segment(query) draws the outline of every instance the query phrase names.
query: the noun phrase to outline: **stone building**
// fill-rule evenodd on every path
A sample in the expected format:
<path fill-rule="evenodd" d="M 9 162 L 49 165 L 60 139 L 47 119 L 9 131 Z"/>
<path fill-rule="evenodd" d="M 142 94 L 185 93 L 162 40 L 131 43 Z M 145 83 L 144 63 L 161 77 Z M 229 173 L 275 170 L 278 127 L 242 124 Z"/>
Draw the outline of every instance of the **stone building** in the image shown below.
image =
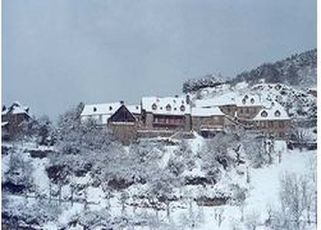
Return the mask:
<path fill-rule="evenodd" d="M 84 122 L 89 119 L 92 119 L 96 121 L 98 125 L 105 126 L 107 125 L 109 118 L 125 103 L 122 101 L 118 102 L 111 103 L 97 104 L 91 104 L 85 105 L 83 110 L 81 114 L 81 121 Z M 140 105 L 126 105 L 126 108 L 136 117 L 138 122 L 140 121 L 141 114 Z"/>
<path fill-rule="evenodd" d="M 2 139 L 9 139 L 19 134 L 19 131 L 23 128 L 23 124 L 24 122 L 28 122 L 31 118 L 31 117 L 29 113 L 29 108 L 21 105 L 19 102 L 14 102 L 11 106 L 7 108 L 4 106 L 2 109 Z"/>
<path fill-rule="evenodd" d="M 81 120 L 91 119 L 95 119 L 101 127 L 109 127 L 117 138 L 123 142 L 128 143 L 138 138 L 162 137 L 166 137 L 175 136 L 180 134 L 185 135 L 190 134 L 195 131 L 206 137 L 212 136 L 219 132 L 223 132 L 228 129 L 231 130 L 241 129 L 250 130 L 267 135 L 273 135 L 281 138 L 285 138 L 289 130 L 290 120 L 286 112 L 281 105 L 274 103 L 269 107 L 264 107 L 258 95 L 246 94 L 242 96 L 232 94 L 205 100 L 198 100 L 191 102 L 188 97 L 143 97 L 141 101 L 140 105 L 125 105 L 122 101 L 117 103 L 86 105 L 81 115 Z"/>
<path fill-rule="evenodd" d="M 220 132 L 224 131 L 225 125 L 225 115 L 218 107 L 200 108 L 194 107 L 196 108 L 192 108 L 192 129 L 197 132 L 206 137 L 214 135 L 218 132 Z"/>
<path fill-rule="evenodd" d="M 287 113 L 282 106 L 274 103 L 268 108 L 263 108 L 259 111 L 257 115 L 253 120 L 255 125 L 255 129 L 256 131 L 265 135 L 271 135 L 277 138 L 286 138 L 289 132 L 291 121 Z"/>
<path fill-rule="evenodd" d="M 139 126 L 139 118 L 134 115 L 125 105 L 121 105 L 117 111 L 109 118 L 107 122 L 107 126 L 110 128 L 115 137 L 116 137 L 122 142 L 125 144 L 129 144 L 132 141 L 137 139 L 137 130 Z"/>
<path fill-rule="evenodd" d="M 140 132 L 141 136 L 170 136 L 179 131 L 184 132 L 190 132 L 192 124 L 191 115 L 191 108 L 189 103 L 188 98 L 182 97 L 176 97 L 143 97 L 141 103 L 141 107 L 142 115 L 141 113 L 142 123 L 141 130 Z"/>

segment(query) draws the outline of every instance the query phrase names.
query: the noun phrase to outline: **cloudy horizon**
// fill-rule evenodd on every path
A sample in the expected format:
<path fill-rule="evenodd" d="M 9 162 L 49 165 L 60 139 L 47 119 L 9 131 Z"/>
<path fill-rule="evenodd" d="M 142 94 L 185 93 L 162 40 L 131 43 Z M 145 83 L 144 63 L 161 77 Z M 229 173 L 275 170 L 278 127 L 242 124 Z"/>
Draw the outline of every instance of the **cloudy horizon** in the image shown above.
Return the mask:
<path fill-rule="evenodd" d="M 230 77 L 266 62 L 272 62 L 283 59 L 293 54 L 316 48 L 316 0 L 298 1 L 289 0 L 271 1 L 240 0 L 234 1 L 209 1 L 177 0 L 173 1 L 139 0 L 106 1 L 100 0 L 41 0 L 4 0 L 3 5 L 3 48 L 2 103 L 7 105 L 17 100 L 30 107 L 35 115 L 47 114 L 53 119 L 71 106 L 83 101 L 87 103 L 99 103 L 123 100 L 129 103 L 139 103 L 140 97 L 148 95 L 157 95 L 162 96 L 180 94 L 184 80 L 212 73 Z"/>

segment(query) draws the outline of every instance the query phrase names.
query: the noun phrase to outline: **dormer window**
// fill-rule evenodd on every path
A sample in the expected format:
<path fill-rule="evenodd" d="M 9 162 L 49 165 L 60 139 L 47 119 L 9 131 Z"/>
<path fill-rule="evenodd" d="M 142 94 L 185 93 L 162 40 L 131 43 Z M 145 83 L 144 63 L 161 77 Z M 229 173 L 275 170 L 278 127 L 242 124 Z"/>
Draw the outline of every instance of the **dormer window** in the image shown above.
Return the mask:
<path fill-rule="evenodd" d="M 97 110 L 97 108 L 95 107 L 93 107 L 93 112 L 96 112 Z"/>
<path fill-rule="evenodd" d="M 155 103 L 152 105 L 152 109 L 155 110 L 157 109 L 157 105 Z"/>
<path fill-rule="evenodd" d="M 178 109 L 175 107 L 174 110 L 175 111 Z"/>
<path fill-rule="evenodd" d="M 169 111 L 171 111 L 171 107 L 168 103 L 166 106 L 166 110 Z"/>
<path fill-rule="evenodd" d="M 268 115 L 269 114 L 265 111 L 261 112 L 261 114 L 262 117 L 267 117 Z"/>
<path fill-rule="evenodd" d="M 246 103 L 246 99 L 244 98 L 243 97 L 242 103 L 245 104 Z"/>
<path fill-rule="evenodd" d="M 183 105 L 181 105 L 180 109 L 183 113 L 185 110 L 185 106 Z"/>
<path fill-rule="evenodd" d="M 276 110 L 275 112 L 275 116 L 278 117 L 280 117 L 281 114 L 279 110 Z"/>
<path fill-rule="evenodd" d="M 245 100 L 249 98 L 248 95 L 245 95 L 244 98 Z"/>
<path fill-rule="evenodd" d="M 111 111 L 112 110 L 112 106 L 109 106 L 109 110 Z"/>
<path fill-rule="evenodd" d="M 255 102 L 254 98 L 251 98 L 251 104 L 254 104 Z"/>

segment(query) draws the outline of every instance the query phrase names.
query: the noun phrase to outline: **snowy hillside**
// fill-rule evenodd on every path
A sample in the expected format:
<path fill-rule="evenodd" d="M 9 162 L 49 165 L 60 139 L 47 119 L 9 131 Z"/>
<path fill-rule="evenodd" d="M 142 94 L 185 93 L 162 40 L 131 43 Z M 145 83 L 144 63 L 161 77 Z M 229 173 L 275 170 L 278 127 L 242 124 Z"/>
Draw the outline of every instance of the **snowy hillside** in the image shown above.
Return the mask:
<path fill-rule="evenodd" d="M 101 130 L 85 134 L 80 142 L 77 129 L 63 136 L 70 139 L 50 147 L 38 145 L 35 139 L 3 143 L 2 167 L 3 187 L 3 222 L 9 229 L 23 227 L 30 229 L 188 229 L 263 229 L 291 229 L 298 224 L 304 229 L 315 229 L 315 204 L 316 184 L 315 177 L 316 151 L 288 150 L 285 142 L 265 139 L 261 139 L 241 133 L 236 135 L 219 135 L 212 139 L 204 139 L 196 134 L 194 139 L 160 142 L 148 140 L 125 147 L 102 141 L 97 135 Z M 83 134 L 91 126 L 81 128 Z M 300 213 L 290 205 L 298 205 Z M 283 195 L 296 194 L 285 199 Z M 283 212 L 285 206 L 288 212 Z"/>
<path fill-rule="evenodd" d="M 308 51 L 302 53 L 293 55 L 285 59 L 274 63 L 264 64 L 255 69 L 240 74 L 231 82 L 236 83 L 244 81 L 248 82 L 252 84 L 258 83 L 260 80 L 264 80 L 265 83 L 282 83 L 301 88 L 310 87 L 315 87 L 317 80 L 317 50 L 316 49 Z"/>
<path fill-rule="evenodd" d="M 204 104 L 212 102 L 212 104 L 222 103 L 220 104 L 228 103 L 232 99 L 237 100 L 237 98 L 241 98 L 246 94 L 257 95 L 264 106 L 269 107 L 273 101 L 280 103 L 287 111 L 290 117 L 296 120 L 305 120 L 314 124 L 311 125 L 316 125 L 317 111 L 316 97 L 303 90 L 296 89 L 287 85 L 278 83 L 276 84 L 271 84 L 263 83 L 254 85 L 250 85 L 247 83 L 243 82 L 235 85 L 231 85 L 226 83 L 215 87 L 209 87 L 201 89 L 191 94 L 191 98 L 194 103 L 198 103 L 202 102 Z"/>
<path fill-rule="evenodd" d="M 297 88 L 305 90 L 307 88 L 312 88 L 316 87 L 317 79 L 317 49 L 307 51 L 299 54 L 295 54 L 283 60 L 272 63 L 266 63 L 252 70 L 243 72 L 230 79 L 225 78 L 225 82 L 222 76 L 210 74 L 203 77 L 188 80 L 183 83 L 183 93 L 192 93 L 205 88 L 218 86 L 224 83 L 233 85 L 244 82 L 248 83 L 249 85 L 253 85 L 261 83 L 274 84 L 279 83 L 288 85 Z"/>

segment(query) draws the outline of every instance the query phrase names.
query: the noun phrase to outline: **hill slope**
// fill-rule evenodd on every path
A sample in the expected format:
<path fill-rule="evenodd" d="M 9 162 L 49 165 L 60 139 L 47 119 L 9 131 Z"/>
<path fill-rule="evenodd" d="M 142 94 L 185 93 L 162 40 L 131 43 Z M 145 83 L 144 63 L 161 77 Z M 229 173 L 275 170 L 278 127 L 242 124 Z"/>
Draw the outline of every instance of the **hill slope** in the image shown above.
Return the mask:
<path fill-rule="evenodd" d="M 299 54 L 295 54 L 283 60 L 272 63 L 265 63 L 254 69 L 240 73 L 234 78 L 225 82 L 222 77 L 211 74 L 195 79 L 189 79 L 183 83 L 183 92 L 188 93 L 195 92 L 201 89 L 209 87 L 214 87 L 226 83 L 233 85 L 242 82 L 247 82 L 250 86 L 259 83 L 280 83 L 303 89 L 304 88 L 316 87 L 317 79 L 317 49 L 313 49 Z"/>
<path fill-rule="evenodd" d="M 244 81 L 255 84 L 262 80 L 266 83 L 284 83 L 292 86 L 309 87 L 315 87 L 317 79 L 317 49 L 313 49 L 302 53 L 293 55 L 281 61 L 278 61 L 274 63 L 266 63 L 260 66 L 255 69 L 238 74 L 235 79 L 232 80 L 233 83 L 236 83 Z"/>

